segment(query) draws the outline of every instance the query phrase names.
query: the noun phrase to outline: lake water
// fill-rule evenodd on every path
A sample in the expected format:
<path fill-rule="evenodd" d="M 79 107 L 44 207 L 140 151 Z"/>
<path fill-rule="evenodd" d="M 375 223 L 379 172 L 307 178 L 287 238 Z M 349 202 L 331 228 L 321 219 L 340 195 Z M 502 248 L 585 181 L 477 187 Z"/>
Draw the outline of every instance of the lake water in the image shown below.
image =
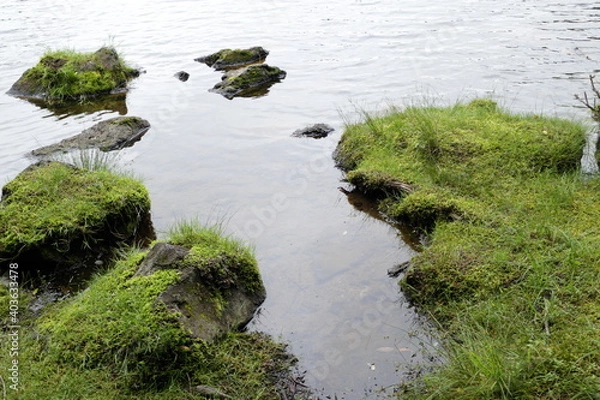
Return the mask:
<path fill-rule="evenodd" d="M 306 373 L 307 384 L 342 399 L 377 398 L 376 391 L 398 382 L 413 360 L 419 360 L 422 341 L 429 343 L 415 314 L 398 291 L 397 281 L 386 276 L 387 269 L 410 258 L 414 252 L 396 229 L 354 208 L 339 190 L 341 176 L 330 156 L 343 131 L 344 121 L 357 121 L 359 109 L 380 110 L 391 104 L 449 103 L 478 96 L 492 97 L 511 110 L 584 118 L 588 116 L 572 97 L 589 89 L 588 75 L 600 70 L 600 8 L 595 1 L 457 0 L 452 2 L 403 0 L 213 1 L 95 1 L 67 0 L 29 1 L 5 0 L 0 6 L 0 92 L 5 92 L 47 49 L 66 48 L 92 52 L 104 44 L 113 44 L 130 63 L 148 71 L 132 83 L 125 109 L 84 113 L 55 113 L 7 95 L 0 95 L 0 183 L 4 184 L 33 161 L 24 155 L 32 149 L 74 135 L 97 122 L 124 113 L 148 119 L 153 127 L 137 145 L 121 152 L 120 163 L 142 176 L 151 193 L 154 225 L 160 233 L 178 219 L 198 217 L 202 220 L 226 221 L 227 231 L 254 245 L 269 296 L 250 328 L 266 332 L 289 344 Z M 220 74 L 192 60 L 223 48 L 242 48 L 260 45 L 271 51 L 266 63 L 285 69 L 288 76 L 264 97 L 228 100 L 208 91 L 220 78 Z M 291 138 L 292 131 L 314 123 L 328 123 L 337 129 L 330 137 L 320 140 Z M 187 82 L 179 82 L 173 75 L 182 69 L 192 75 Z"/>

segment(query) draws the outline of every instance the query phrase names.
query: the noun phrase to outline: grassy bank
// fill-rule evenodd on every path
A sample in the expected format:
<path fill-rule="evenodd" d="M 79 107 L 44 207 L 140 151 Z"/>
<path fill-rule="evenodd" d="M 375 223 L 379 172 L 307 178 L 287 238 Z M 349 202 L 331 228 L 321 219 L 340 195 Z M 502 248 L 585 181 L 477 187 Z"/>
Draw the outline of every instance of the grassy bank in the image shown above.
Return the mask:
<path fill-rule="evenodd" d="M 39 317 L 35 317 L 28 311 L 29 295 L 23 291 L 21 296 L 18 362 L 20 367 L 18 399 L 185 399 L 220 398 L 251 399 L 279 399 L 278 378 L 283 378 L 293 363 L 284 346 L 274 342 L 267 336 L 255 333 L 229 333 L 211 343 L 192 338 L 177 322 L 177 316 L 167 311 L 163 303 L 157 301 L 157 296 L 180 278 L 176 270 L 164 269 L 147 276 L 133 276 L 148 252 L 132 250 L 106 272 L 98 275 L 91 283 L 88 289 L 69 299 L 47 307 Z M 193 257 L 212 265 L 215 259 L 234 259 L 241 263 L 248 263 L 248 271 L 255 271 L 256 263 L 251 251 L 241 244 L 222 236 L 221 231 L 192 224 L 182 224 L 174 231 L 170 241 L 196 249 Z M 0 286 L 0 308 L 3 330 L 10 333 L 9 292 Z M 0 365 L 6 369 L 15 358 L 11 354 L 8 341 L 0 342 Z M 9 397 L 16 393 L 6 386 Z"/>
<path fill-rule="evenodd" d="M 405 389 L 404 398 L 429 399 L 600 399 L 600 269 L 600 179 L 582 179 L 578 171 L 586 128 L 574 122 L 534 115 L 513 115 L 503 111 L 493 101 L 481 99 L 445 108 L 413 107 L 376 117 L 367 116 L 363 123 L 348 126 L 335 154 L 336 161 L 347 173 L 347 180 L 364 191 L 380 197 L 380 210 L 391 218 L 404 222 L 429 235 L 429 245 L 412 260 L 412 267 L 402 281 L 403 288 L 412 300 L 439 322 L 444 333 L 444 363 Z"/>

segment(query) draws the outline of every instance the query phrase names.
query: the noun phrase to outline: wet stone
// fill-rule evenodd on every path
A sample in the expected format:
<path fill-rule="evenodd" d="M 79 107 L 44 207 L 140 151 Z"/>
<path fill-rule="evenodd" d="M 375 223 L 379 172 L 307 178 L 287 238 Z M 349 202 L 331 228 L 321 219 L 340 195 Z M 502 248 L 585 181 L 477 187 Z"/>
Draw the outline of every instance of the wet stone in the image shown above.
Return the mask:
<path fill-rule="evenodd" d="M 189 79 L 190 75 L 190 74 L 184 71 L 180 71 L 173 75 L 182 82 L 186 82 Z"/>
<path fill-rule="evenodd" d="M 77 149 L 81 150 L 95 148 L 105 152 L 116 150 L 131 146 L 140 139 L 150 129 L 150 124 L 147 120 L 137 117 L 118 117 L 103 121 L 85 130 L 81 133 L 72 137 L 65 139 L 58 143 L 36 149 L 31 152 L 32 156 L 43 157 L 58 152 L 64 152 Z"/>
<path fill-rule="evenodd" d="M 334 128 L 326 124 L 319 123 L 294 131 L 292 134 L 293 137 L 304 137 L 317 138 L 315 139 L 327 137 L 330 133 L 334 131 Z"/>
<path fill-rule="evenodd" d="M 224 71 L 262 62 L 265 60 L 269 53 L 270 52 L 261 47 L 253 47 L 246 49 L 223 49 L 215 53 L 194 59 L 195 61 L 203 63 L 217 70 Z"/>

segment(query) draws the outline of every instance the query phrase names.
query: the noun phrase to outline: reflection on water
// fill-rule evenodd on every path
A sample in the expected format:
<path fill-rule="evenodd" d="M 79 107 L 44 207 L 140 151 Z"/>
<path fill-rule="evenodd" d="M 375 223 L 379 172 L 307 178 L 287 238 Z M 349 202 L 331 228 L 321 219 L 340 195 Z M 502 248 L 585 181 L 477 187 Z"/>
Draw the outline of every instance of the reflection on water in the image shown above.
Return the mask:
<path fill-rule="evenodd" d="M 528 1 L 457 0 L 453 2 L 330 0 L 303 2 L 260 0 L 250 2 L 132 1 L 93 2 L 77 0 L 56 3 L 9 0 L 0 3 L 0 92 L 4 91 L 49 48 L 69 47 L 88 52 L 107 42 L 114 44 L 132 66 L 141 66 L 148 72 L 133 82 L 124 103 L 77 111 L 45 110 L 9 96 L 0 96 L 0 179 L 5 183 L 31 162 L 23 156 L 34 148 L 56 142 L 117 114 L 136 115 L 149 120 L 153 128 L 140 143 L 121 152 L 123 163 L 143 177 L 152 197 L 153 222 L 160 233 L 179 218 L 227 219 L 230 232 L 249 241 L 255 248 L 268 294 L 261 316 L 251 326 L 287 341 L 307 371 L 307 383 L 339 398 L 377 398 L 372 392 L 394 384 L 419 355 L 420 341 L 427 341 L 414 311 L 405 302 L 395 280 L 388 278 L 387 269 L 408 260 L 414 253 L 409 241 L 386 223 L 355 209 L 338 189 L 341 175 L 330 158 L 346 122 L 360 117 L 355 108 L 373 110 L 391 103 L 401 105 L 428 102 L 448 103 L 477 96 L 490 96 L 512 110 L 587 118 L 587 110 L 576 107 L 573 95 L 588 90 L 587 76 L 599 69 L 598 43 L 600 15 L 595 1 L 583 0 L 544 4 Z M 288 72 L 284 85 L 275 85 L 261 98 L 232 101 L 208 92 L 215 82 L 215 73 L 193 59 L 219 48 L 242 48 L 262 45 L 270 50 L 269 62 Z M 289 136 L 295 129 L 319 122 L 333 126 L 337 131 L 320 141 L 301 141 Z M 192 77 L 185 83 L 172 77 L 178 71 L 187 71 Z M 353 195 L 348 199 L 368 211 L 367 203 Z"/>
<path fill-rule="evenodd" d="M 93 114 L 97 113 L 99 115 L 116 113 L 120 115 L 126 115 L 128 111 L 126 101 L 126 94 L 119 94 L 115 95 L 107 95 L 100 98 L 88 101 L 83 101 L 75 103 L 65 104 L 64 103 L 58 104 L 37 99 L 24 99 L 42 109 L 46 109 L 52 113 L 45 117 L 54 116 L 59 120 L 76 116 L 80 114 Z"/>

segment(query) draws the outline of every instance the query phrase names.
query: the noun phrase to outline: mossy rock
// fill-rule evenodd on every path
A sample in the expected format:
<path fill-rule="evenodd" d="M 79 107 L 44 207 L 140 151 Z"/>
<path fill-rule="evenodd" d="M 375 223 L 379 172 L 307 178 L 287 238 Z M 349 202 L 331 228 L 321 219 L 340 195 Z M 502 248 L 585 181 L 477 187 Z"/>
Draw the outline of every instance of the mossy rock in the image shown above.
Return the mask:
<path fill-rule="evenodd" d="M 264 61 L 270 52 L 261 47 L 253 47 L 248 49 L 223 49 L 210 55 L 197 58 L 195 60 L 214 68 L 216 70 L 227 70 L 234 69 Z"/>
<path fill-rule="evenodd" d="M 211 341 L 232 330 L 236 330 L 245 326 L 265 299 L 266 293 L 255 260 L 244 247 L 228 248 L 221 243 L 201 244 L 189 248 L 165 243 L 157 243 L 150 251 L 134 276 L 149 276 L 158 271 L 177 271 L 179 280 L 165 289 L 157 298 L 177 317 L 183 327 L 195 338 Z"/>
<path fill-rule="evenodd" d="M 146 189 L 139 181 L 105 170 L 93 171 L 54 161 L 44 161 L 28 167 L 13 180 L 4 186 L 0 203 L 0 258 L 3 266 L 9 261 L 18 262 L 24 272 L 29 269 L 52 271 L 57 265 L 64 269 L 74 265 L 92 264 L 100 257 L 105 258 L 110 256 L 116 247 L 137 242 L 145 242 L 154 235 L 150 219 L 150 199 Z"/>
<path fill-rule="evenodd" d="M 229 99 L 236 97 L 257 97 L 266 94 L 271 86 L 280 81 L 286 77 L 286 72 L 277 67 L 273 67 L 265 64 L 258 64 L 227 72 L 222 78 L 222 81 L 215 85 L 211 91 L 220 94 Z"/>
<path fill-rule="evenodd" d="M 41 100 L 54 104 L 89 100 L 103 95 L 119 93 L 126 91 L 128 81 L 135 77 L 139 76 L 139 71 L 126 65 L 115 49 L 111 47 L 103 47 L 92 53 L 79 53 L 68 50 L 50 51 L 43 56 L 37 65 L 27 70 L 12 86 L 8 94 L 18 97 L 35 100 Z"/>

